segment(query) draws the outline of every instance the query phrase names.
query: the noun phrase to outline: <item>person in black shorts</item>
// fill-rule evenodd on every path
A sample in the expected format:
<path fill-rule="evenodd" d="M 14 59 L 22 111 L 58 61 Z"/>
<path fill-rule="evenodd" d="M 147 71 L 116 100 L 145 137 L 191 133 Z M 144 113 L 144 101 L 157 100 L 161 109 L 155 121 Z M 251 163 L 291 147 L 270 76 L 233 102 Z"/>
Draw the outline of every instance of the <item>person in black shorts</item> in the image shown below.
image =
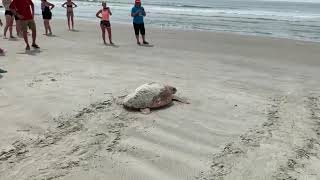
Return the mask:
<path fill-rule="evenodd" d="M 144 22 L 144 18 L 146 15 L 146 13 L 144 9 L 141 5 L 141 0 L 135 0 L 135 5 L 132 9 L 131 11 L 131 15 L 133 18 L 133 25 L 136 37 L 137 43 L 139 45 L 141 45 L 139 38 L 139 33 L 141 34 L 143 42 L 144 45 L 149 44 L 145 39 L 145 31 Z"/>
<path fill-rule="evenodd" d="M 102 9 L 101 9 L 96 13 L 96 17 L 100 19 L 101 19 L 100 24 L 101 29 L 102 33 L 102 38 L 105 45 L 106 43 L 105 32 L 107 29 L 108 34 L 110 46 L 111 45 L 115 44 L 112 41 L 112 34 L 110 20 L 110 16 L 112 16 L 112 11 L 111 13 L 110 7 L 107 6 L 106 2 L 102 2 Z"/>
<path fill-rule="evenodd" d="M 50 21 L 52 18 L 52 13 L 51 11 L 55 6 L 47 1 L 48 0 L 41 0 L 42 18 L 43 16 L 45 31 L 45 35 L 52 35 L 52 29 L 51 31 Z"/>
<path fill-rule="evenodd" d="M 10 9 L 10 7 L 9 7 L 12 1 L 13 0 L 2 0 L 2 3 L 5 8 L 6 26 L 5 24 L 4 31 L 4 38 L 7 38 L 7 32 L 9 29 L 10 37 L 11 38 L 15 38 L 12 33 L 13 25 L 14 18 L 13 13 Z"/>

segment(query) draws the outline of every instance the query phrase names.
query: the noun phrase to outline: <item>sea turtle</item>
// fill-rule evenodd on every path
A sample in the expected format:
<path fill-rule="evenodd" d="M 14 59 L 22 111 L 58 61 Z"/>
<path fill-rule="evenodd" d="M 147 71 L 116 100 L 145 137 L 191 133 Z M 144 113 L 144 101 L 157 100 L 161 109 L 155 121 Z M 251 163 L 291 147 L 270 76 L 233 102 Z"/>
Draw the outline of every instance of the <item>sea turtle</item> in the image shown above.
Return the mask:
<path fill-rule="evenodd" d="M 184 103 L 189 104 L 189 102 L 185 99 L 176 96 L 175 94 L 178 90 L 176 88 L 171 86 L 159 84 L 152 82 L 154 83 L 150 83 L 144 84 L 139 87 L 133 92 L 125 97 L 123 103 L 123 104 L 126 108 L 133 109 L 137 109 L 141 111 L 141 112 L 145 114 L 149 114 L 150 113 L 150 109 L 155 108 L 159 108 L 165 106 L 169 104 L 174 100 Z"/>

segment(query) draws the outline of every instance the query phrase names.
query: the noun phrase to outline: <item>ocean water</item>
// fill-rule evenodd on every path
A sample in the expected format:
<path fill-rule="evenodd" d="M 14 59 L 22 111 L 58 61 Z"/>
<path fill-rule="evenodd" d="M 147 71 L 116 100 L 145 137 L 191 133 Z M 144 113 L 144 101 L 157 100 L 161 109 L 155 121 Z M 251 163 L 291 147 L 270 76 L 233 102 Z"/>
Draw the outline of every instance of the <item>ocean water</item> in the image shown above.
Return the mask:
<path fill-rule="evenodd" d="M 320 0 L 142 0 L 143 4 L 148 15 L 145 19 L 145 23 L 149 26 L 171 29 L 197 30 L 230 32 L 261 36 L 277 37 L 310 41 L 320 42 Z M 130 16 L 130 11 L 134 0 L 108 0 L 107 2 L 113 13 L 111 21 L 121 23 L 131 24 L 132 20 Z M 78 18 L 98 21 L 95 17 L 95 13 L 100 7 L 100 1 L 92 0 L 79 0 L 74 2 L 80 7 L 75 10 L 75 14 Z M 61 8 L 62 0 L 53 0 L 51 2 L 57 5 L 53 12 L 55 18 L 65 18 L 65 9 Z M 40 0 L 36 1 L 37 13 L 40 13 Z"/>

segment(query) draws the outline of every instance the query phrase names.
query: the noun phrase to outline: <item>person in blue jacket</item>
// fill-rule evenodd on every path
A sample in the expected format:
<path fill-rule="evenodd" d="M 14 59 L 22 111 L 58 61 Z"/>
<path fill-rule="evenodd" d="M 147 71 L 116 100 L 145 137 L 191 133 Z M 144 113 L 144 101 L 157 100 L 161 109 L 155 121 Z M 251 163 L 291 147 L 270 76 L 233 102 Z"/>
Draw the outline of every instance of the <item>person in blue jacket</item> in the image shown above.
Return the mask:
<path fill-rule="evenodd" d="M 138 45 L 141 45 L 139 38 L 139 33 L 141 34 L 142 38 L 142 43 L 145 45 L 149 44 L 145 39 L 145 31 L 144 22 L 144 18 L 146 15 L 146 13 L 144 9 L 141 5 L 141 0 L 135 0 L 135 4 L 131 11 L 131 15 L 133 18 L 133 25 Z"/>

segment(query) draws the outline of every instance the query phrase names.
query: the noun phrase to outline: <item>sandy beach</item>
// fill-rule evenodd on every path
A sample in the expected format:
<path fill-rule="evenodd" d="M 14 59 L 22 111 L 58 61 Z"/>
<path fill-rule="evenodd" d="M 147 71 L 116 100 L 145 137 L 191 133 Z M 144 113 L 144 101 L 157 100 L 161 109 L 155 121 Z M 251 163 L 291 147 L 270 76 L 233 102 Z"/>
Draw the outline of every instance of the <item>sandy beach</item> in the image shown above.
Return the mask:
<path fill-rule="evenodd" d="M 6 56 L 0 57 L 0 67 L 9 72 L 0 76 L 0 180 L 7 180 L 61 180 L 196 180 L 260 180 L 282 179 L 315 180 L 320 179 L 320 106 L 319 43 L 257 37 L 223 33 L 153 29 L 147 27 L 147 39 L 152 43 L 153 47 L 136 46 L 132 26 L 113 24 L 113 34 L 115 46 L 106 46 L 102 44 L 98 22 L 76 21 L 76 32 L 68 32 L 65 20 L 53 20 L 54 37 L 43 36 L 43 24 L 38 20 L 38 43 L 41 47 L 40 51 L 24 52 L 24 41 L 10 41 L 0 38 L 0 46 L 8 50 Z M 124 110 L 120 104 L 121 98 L 143 83 L 156 82 L 173 85 L 178 89 L 178 94 L 188 98 L 191 104 L 182 104 L 176 101 L 169 107 L 153 111 L 148 115 Z"/>

